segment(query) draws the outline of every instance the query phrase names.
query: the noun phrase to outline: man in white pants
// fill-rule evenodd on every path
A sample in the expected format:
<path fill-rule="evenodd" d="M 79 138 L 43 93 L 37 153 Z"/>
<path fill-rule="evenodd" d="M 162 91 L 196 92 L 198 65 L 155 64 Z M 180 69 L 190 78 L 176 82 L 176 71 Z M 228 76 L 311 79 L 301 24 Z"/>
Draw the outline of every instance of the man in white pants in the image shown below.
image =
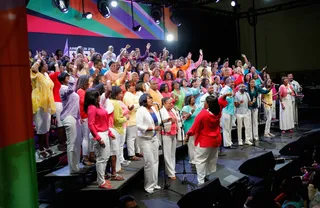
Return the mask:
<path fill-rule="evenodd" d="M 239 91 L 236 93 L 235 98 L 236 115 L 237 125 L 238 145 L 243 145 L 242 136 L 242 125 L 244 122 L 245 130 L 245 144 L 250 145 L 252 145 L 251 141 L 250 143 L 251 137 L 251 118 L 250 111 L 248 108 L 248 104 L 250 100 L 250 98 L 247 92 L 245 92 L 246 87 L 244 84 L 240 84 L 242 85 L 239 85 Z"/>
<path fill-rule="evenodd" d="M 231 136 L 232 124 L 232 118 L 234 115 L 234 97 L 232 96 L 228 97 L 227 98 L 228 105 L 223 109 L 222 114 L 222 118 L 223 138 L 223 143 L 225 148 L 235 149 L 235 147 L 233 145 Z M 225 83 L 225 87 L 221 90 L 220 95 L 223 96 L 226 94 L 234 92 L 232 90 L 233 84 L 234 86 L 234 81 L 231 80 L 231 78 L 226 78 Z"/>
<path fill-rule="evenodd" d="M 273 99 L 272 101 L 273 93 L 271 89 L 269 92 L 269 93 L 262 95 L 263 97 L 262 102 L 264 105 L 265 115 L 267 119 L 266 121 L 265 128 L 264 137 L 268 138 L 276 136 L 272 134 L 270 132 L 271 121 L 272 119 L 272 113 Z M 270 78 L 267 82 L 267 87 L 270 88 L 271 88 L 271 83 L 272 85 Z M 266 88 L 262 88 L 265 89 L 266 91 Z"/>
<path fill-rule="evenodd" d="M 299 92 L 300 94 L 302 90 L 302 88 L 298 82 L 294 80 L 293 74 L 288 74 L 288 77 L 289 81 L 293 88 L 295 93 L 295 97 L 293 97 L 293 101 L 292 105 L 293 111 L 294 124 L 298 124 L 298 106 L 297 106 L 298 104 L 295 99 Z"/>

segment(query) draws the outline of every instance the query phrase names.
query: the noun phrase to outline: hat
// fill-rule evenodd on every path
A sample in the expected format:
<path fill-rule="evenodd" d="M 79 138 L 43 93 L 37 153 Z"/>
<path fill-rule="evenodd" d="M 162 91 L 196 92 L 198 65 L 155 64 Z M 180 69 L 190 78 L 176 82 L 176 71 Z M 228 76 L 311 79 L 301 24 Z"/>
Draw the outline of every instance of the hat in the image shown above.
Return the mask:
<path fill-rule="evenodd" d="M 112 64 L 116 62 L 113 61 L 110 61 L 108 64 L 108 65 L 110 68 Z"/>
<path fill-rule="evenodd" d="M 60 83 L 64 81 L 67 76 L 70 76 L 70 74 L 66 72 L 63 72 L 58 75 L 58 80 Z"/>

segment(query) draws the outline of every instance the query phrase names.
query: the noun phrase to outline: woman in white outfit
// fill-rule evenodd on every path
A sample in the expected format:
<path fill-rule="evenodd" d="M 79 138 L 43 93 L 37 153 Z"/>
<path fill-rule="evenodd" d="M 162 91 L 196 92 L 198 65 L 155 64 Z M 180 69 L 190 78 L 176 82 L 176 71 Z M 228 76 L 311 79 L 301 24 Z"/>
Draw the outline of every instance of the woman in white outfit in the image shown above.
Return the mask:
<path fill-rule="evenodd" d="M 282 134 L 284 134 L 288 129 L 291 133 L 292 132 L 294 128 L 294 123 L 293 108 L 292 104 L 294 97 L 294 91 L 292 87 L 289 83 L 287 77 L 283 77 L 282 80 L 283 84 L 281 85 L 279 89 L 280 99 L 280 117 L 279 115 L 280 123 L 280 129 L 282 130 Z"/>
<path fill-rule="evenodd" d="M 173 107 L 173 101 L 170 97 L 166 97 L 162 99 L 162 106 L 163 106 L 160 111 L 160 115 L 162 119 L 164 127 L 164 129 L 160 132 L 163 136 L 163 147 L 165 166 L 166 173 L 169 178 L 173 180 L 176 180 L 175 171 L 176 159 L 175 154 L 176 156 L 176 140 L 179 126 L 178 123 L 179 122 L 178 118 L 179 116 Z"/>
<path fill-rule="evenodd" d="M 140 107 L 136 113 L 137 131 L 140 147 L 144 155 L 144 177 L 145 182 L 144 188 L 148 193 L 152 193 L 156 189 L 160 189 L 160 186 L 158 186 L 158 179 L 159 155 L 158 151 L 159 146 L 157 133 L 160 129 L 160 118 L 156 110 L 153 106 L 153 100 L 150 94 L 145 93 L 140 97 L 139 102 Z"/>

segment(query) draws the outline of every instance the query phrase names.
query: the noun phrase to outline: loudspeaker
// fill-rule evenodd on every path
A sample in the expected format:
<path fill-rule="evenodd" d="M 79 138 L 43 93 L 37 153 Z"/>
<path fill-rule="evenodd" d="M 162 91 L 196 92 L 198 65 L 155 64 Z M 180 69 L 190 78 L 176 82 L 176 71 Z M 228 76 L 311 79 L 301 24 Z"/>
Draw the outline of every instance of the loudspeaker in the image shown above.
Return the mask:
<path fill-rule="evenodd" d="M 294 156 L 304 156 L 311 157 L 315 146 L 320 146 L 320 138 L 319 140 L 320 134 L 320 129 L 314 129 L 316 130 L 309 131 L 304 133 L 298 140 L 288 144 L 282 148 L 279 152 L 281 155 Z"/>
<path fill-rule="evenodd" d="M 231 207 L 229 206 L 230 198 L 230 194 L 229 190 L 221 185 L 219 178 L 215 178 L 214 180 L 210 180 L 199 187 L 199 188 L 192 191 L 183 196 L 177 203 L 180 208 L 185 208 L 196 207 L 207 208 L 211 207 L 224 208 Z"/>
<path fill-rule="evenodd" d="M 239 167 L 239 171 L 244 174 L 252 176 L 254 176 L 262 178 L 274 170 L 276 163 L 272 151 L 269 152 L 254 158 L 250 159 L 246 161 Z"/>

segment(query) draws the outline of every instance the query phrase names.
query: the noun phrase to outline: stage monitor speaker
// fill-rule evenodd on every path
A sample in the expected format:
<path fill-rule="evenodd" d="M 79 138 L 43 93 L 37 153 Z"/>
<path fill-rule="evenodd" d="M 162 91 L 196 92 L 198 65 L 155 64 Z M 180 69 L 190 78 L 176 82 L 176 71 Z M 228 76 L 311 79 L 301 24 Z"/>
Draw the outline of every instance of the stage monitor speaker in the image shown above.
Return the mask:
<path fill-rule="evenodd" d="M 276 162 L 273 154 L 272 151 L 269 152 L 254 158 L 250 159 L 246 161 L 239 167 L 239 171 L 243 174 L 254 176 L 262 178 L 274 170 L 276 163 Z"/>
<path fill-rule="evenodd" d="M 219 178 L 215 178 L 214 180 L 210 180 L 199 187 L 199 188 L 187 193 L 187 194 L 182 197 L 177 203 L 180 208 L 188 208 L 193 207 L 210 208 L 208 207 L 224 208 L 231 207 L 227 205 L 230 201 L 230 194 L 229 190 L 221 185 Z"/>
<path fill-rule="evenodd" d="M 320 146 L 320 129 L 315 129 L 304 133 L 298 140 L 290 143 L 283 147 L 279 152 L 281 155 L 292 156 L 311 156 L 314 150 L 315 145 L 316 146 Z"/>

